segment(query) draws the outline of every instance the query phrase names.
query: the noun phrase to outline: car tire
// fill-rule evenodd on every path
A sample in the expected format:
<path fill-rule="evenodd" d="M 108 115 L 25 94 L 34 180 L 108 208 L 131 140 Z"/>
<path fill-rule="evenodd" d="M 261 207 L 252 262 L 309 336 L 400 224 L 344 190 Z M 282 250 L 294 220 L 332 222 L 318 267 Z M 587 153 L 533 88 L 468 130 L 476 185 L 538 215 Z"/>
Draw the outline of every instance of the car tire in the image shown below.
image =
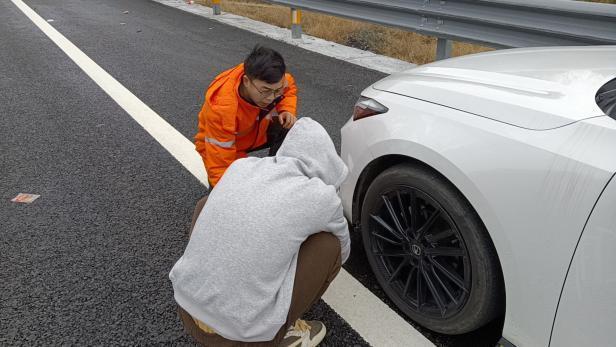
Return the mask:
<path fill-rule="evenodd" d="M 426 328 L 445 334 L 461 334 L 476 330 L 504 312 L 504 290 L 501 270 L 494 246 L 484 225 L 470 204 L 451 182 L 435 171 L 422 165 L 401 164 L 385 170 L 372 181 L 365 195 L 361 209 L 361 229 L 364 247 L 371 267 L 380 285 L 391 300 L 410 318 Z"/>

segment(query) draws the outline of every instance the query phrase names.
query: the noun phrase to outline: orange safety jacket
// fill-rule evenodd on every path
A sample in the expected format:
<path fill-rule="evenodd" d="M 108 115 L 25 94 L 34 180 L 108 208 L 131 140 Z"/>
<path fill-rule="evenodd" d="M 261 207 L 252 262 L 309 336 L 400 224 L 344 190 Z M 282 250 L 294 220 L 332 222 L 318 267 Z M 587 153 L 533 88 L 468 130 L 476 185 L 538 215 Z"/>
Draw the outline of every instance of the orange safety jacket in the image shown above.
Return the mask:
<path fill-rule="evenodd" d="M 211 187 L 215 186 L 231 163 L 237 159 L 246 157 L 246 151 L 261 146 L 267 142 L 267 128 L 270 122 L 269 118 L 259 118 L 261 109 L 243 99 L 238 92 L 244 71 L 243 63 L 233 68 L 223 72 L 217 76 L 207 89 L 204 104 L 199 114 L 198 133 L 194 136 L 196 149 L 202 157 Z M 284 97 L 274 108 L 278 113 L 289 112 L 296 116 L 297 90 L 294 79 L 288 72 L 285 76 L 288 84 L 283 93 Z"/>

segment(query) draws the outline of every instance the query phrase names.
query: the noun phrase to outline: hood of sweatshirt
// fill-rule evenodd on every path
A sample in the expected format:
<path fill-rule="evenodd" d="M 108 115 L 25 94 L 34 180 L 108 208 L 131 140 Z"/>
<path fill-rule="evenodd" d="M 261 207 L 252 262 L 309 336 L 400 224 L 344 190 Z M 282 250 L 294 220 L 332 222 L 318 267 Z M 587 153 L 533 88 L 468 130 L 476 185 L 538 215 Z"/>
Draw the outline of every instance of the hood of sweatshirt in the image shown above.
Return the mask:
<path fill-rule="evenodd" d="M 348 169 L 337 153 L 334 145 L 327 131 L 317 122 L 310 118 L 305 117 L 298 120 L 289 131 L 277 153 L 276 158 L 284 157 L 298 159 L 294 161 L 300 170 L 308 177 L 321 179 L 325 184 L 334 186 L 338 189 L 348 174 Z"/>

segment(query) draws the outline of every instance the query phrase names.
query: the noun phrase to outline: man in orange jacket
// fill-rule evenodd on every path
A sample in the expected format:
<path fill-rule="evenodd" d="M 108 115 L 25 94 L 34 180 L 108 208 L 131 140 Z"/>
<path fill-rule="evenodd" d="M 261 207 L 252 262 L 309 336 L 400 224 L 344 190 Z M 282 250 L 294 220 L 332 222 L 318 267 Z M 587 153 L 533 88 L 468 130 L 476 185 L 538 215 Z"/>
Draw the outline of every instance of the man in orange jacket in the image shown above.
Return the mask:
<path fill-rule="evenodd" d="M 231 163 L 237 159 L 246 157 L 248 152 L 270 147 L 269 155 L 275 155 L 286 134 L 296 121 L 297 91 L 293 77 L 287 72 L 283 57 L 277 51 L 257 45 L 243 63 L 223 72 L 217 76 L 207 89 L 204 104 L 199 114 L 199 129 L 195 139 L 196 149 L 203 159 L 211 189 L 215 186 Z"/>

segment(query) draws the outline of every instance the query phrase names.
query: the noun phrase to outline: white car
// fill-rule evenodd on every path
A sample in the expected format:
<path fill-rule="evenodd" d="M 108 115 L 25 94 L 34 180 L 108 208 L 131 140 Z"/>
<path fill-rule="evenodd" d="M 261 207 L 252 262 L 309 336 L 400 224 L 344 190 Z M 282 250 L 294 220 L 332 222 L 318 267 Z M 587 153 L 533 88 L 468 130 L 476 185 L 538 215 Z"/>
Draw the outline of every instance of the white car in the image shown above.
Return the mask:
<path fill-rule="evenodd" d="M 499 317 L 505 317 L 502 344 L 520 346 L 613 346 L 616 322 L 616 127 L 616 46 L 590 46 L 502 50 L 436 62 L 390 76 L 365 89 L 355 107 L 354 116 L 342 127 L 342 156 L 351 171 L 340 192 L 347 217 L 361 233 L 366 254 L 375 276 L 391 300 L 409 317 L 425 327 L 448 335 L 472 331 Z"/>

